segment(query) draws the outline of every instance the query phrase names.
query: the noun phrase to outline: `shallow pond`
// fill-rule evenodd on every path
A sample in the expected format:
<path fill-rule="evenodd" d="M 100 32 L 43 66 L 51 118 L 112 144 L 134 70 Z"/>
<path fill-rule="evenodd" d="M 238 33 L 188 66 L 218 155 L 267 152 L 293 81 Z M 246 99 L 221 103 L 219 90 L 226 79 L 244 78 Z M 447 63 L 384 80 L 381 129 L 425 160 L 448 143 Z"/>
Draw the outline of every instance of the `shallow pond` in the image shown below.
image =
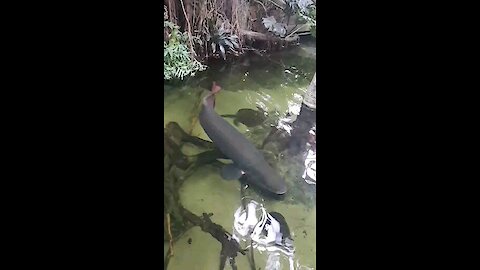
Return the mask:
<path fill-rule="evenodd" d="M 185 83 L 173 85 L 165 85 L 164 102 L 164 122 L 165 126 L 170 122 L 177 122 L 181 128 L 191 135 L 210 141 L 198 120 L 201 98 L 207 94 L 213 80 L 223 88 L 216 96 L 215 111 L 234 126 L 265 154 L 265 158 L 284 178 L 288 188 L 287 194 L 280 199 L 270 197 L 247 185 L 242 187 L 241 182 L 237 180 L 223 180 L 218 167 L 206 165 L 196 169 L 183 183 L 179 191 L 182 205 L 197 216 L 202 216 L 202 213 L 212 213 L 211 220 L 239 239 L 241 248 L 248 248 L 253 245 L 253 254 L 256 270 L 281 269 L 316 269 L 316 184 L 315 174 L 311 172 L 306 176 L 308 164 L 315 163 L 315 136 L 300 153 L 292 154 L 279 146 L 281 137 L 268 137 L 274 127 L 289 135 L 302 107 L 302 98 L 315 72 L 315 46 L 304 45 L 264 57 L 251 56 L 229 64 L 218 64 L 190 79 Z M 197 226 L 186 231 L 173 244 L 173 256 L 169 259 L 168 270 L 205 269 L 219 269 L 221 245 L 217 240 Z M 280 213 L 288 227 L 291 240 L 287 248 L 270 248 L 259 240 L 259 234 L 254 237 L 253 228 L 270 217 L 271 212 Z M 235 114 L 241 109 L 251 109 L 261 113 L 265 118 L 258 122 L 249 114 L 243 118 Z M 248 257 L 240 254 L 234 259 L 238 269 L 252 269 Z M 189 144 L 183 144 L 181 150 L 186 155 L 198 154 L 204 150 Z M 250 230 L 245 227 L 249 220 L 244 216 L 248 204 L 254 218 Z M 225 269 L 232 269 L 227 261 Z M 242 235 L 241 229 L 249 232 Z M 170 247 L 167 241 L 164 247 Z"/>

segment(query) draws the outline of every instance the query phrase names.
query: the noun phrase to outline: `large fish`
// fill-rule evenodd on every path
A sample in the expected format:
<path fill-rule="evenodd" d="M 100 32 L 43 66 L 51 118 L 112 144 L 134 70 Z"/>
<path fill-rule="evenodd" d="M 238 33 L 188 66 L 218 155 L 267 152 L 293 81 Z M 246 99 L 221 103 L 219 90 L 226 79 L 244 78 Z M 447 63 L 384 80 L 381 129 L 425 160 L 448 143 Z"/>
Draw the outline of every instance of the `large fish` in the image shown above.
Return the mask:
<path fill-rule="evenodd" d="M 236 129 L 215 112 L 214 108 L 215 102 L 215 95 L 221 88 L 213 82 L 212 90 L 203 100 L 199 119 L 201 125 L 209 137 L 225 156 L 232 160 L 234 164 L 226 165 L 222 170 L 222 175 L 225 178 L 236 179 L 240 178 L 244 173 L 246 177 L 246 181 L 266 191 L 279 195 L 285 194 L 287 190 L 285 182 L 279 174 L 268 164 L 259 150 Z"/>

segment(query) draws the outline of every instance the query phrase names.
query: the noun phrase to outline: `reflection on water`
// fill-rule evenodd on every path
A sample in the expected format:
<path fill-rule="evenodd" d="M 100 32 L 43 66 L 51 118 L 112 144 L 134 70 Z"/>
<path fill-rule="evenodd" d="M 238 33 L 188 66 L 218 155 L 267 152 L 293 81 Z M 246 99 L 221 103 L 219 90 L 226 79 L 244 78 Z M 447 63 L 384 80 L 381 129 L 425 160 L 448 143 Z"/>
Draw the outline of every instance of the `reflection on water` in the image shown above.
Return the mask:
<path fill-rule="evenodd" d="M 282 253 L 288 260 L 290 270 L 294 269 L 293 259 L 295 250 L 288 227 L 282 215 L 276 212 L 277 219 L 272 215 L 275 213 L 268 213 L 264 207 L 255 201 L 251 200 L 245 208 L 241 207 L 234 213 L 234 238 L 239 242 L 251 242 L 246 248 L 254 248 L 260 251 L 266 251 L 268 259 L 265 268 L 267 270 L 280 269 L 281 265 L 280 258 Z"/>
<path fill-rule="evenodd" d="M 205 159 L 201 160 L 203 165 L 188 171 L 188 176 L 182 176 L 182 183 L 179 194 L 182 205 L 197 216 L 212 212 L 211 220 L 233 234 L 232 238 L 238 241 L 242 248 L 247 249 L 246 255 L 235 256 L 237 269 L 250 269 L 253 262 L 257 269 L 316 269 L 315 246 L 316 160 L 315 139 L 316 127 L 314 114 L 302 106 L 302 98 L 314 73 L 315 61 L 311 54 L 305 56 L 306 50 L 300 48 L 291 52 L 263 58 L 252 57 L 240 63 L 229 63 L 211 67 L 207 72 L 199 73 L 184 84 L 171 85 L 165 93 L 164 126 L 173 121 L 188 134 L 190 142 L 178 142 L 177 155 L 189 162 L 199 162 L 199 156 L 208 158 L 208 150 L 198 145 L 206 145 L 203 140 L 210 141 L 198 122 L 199 101 L 214 80 L 224 89 L 217 94 L 215 111 L 235 127 L 261 151 L 267 161 L 286 181 L 289 190 L 282 200 L 266 196 L 253 187 L 243 188 L 239 181 L 224 181 L 221 176 L 221 167 Z M 219 269 L 220 243 L 197 227 L 185 226 L 186 230 L 177 236 L 173 244 L 174 254 L 167 265 L 169 270 L 199 269 Z M 226 270 L 232 268 L 227 262 Z"/>
<path fill-rule="evenodd" d="M 305 160 L 305 170 L 303 175 L 302 176 L 307 183 L 310 184 L 316 184 L 316 155 L 315 151 L 311 150 L 308 150 L 307 158 Z"/>
<path fill-rule="evenodd" d="M 314 269 L 300 264 L 300 260 L 295 261 L 294 253 L 295 253 L 294 241 L 291 236 L 289 227 L 283 215 L 277 212 L 267 212 L 266 208 L 261 204 L 251 199 L 245 207 L 241 207 L 237 209 L 234 215 L 233 234 L 233 238 L 240 243 L 245 243 L 247 248 L 253 248 L 259 251 L 259 253 L 267 255 L 267 260 L 264 270 L 270 270 L 287 269 L 291 270 L 300 269 Z"/>

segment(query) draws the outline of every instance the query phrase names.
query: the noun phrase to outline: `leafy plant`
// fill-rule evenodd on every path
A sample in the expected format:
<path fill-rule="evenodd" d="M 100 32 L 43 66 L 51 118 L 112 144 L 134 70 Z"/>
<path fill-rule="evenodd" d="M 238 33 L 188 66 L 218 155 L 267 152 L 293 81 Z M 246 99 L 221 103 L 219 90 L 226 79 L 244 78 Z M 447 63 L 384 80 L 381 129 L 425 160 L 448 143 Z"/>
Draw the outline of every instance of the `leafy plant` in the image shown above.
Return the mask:
<path fill-rule="evenodd" d="M 223 59 L 226 60 L 226 53 L 231 53 L 235 54 L 235 55 L 239 53 L 240 46 L 240 42 L 238 36 L 234 34 L 232 34 L 230 30 L 226 29 L 224 23 L 222 23 L 219 29 L 215 33 L 212 39 L 211 47 L 214 54 L 218 46 L 219 52 Z"/>
<path fill-rule="evenodd" d="M 311 0 L 287 0 L 286 2 L 293 11 L 298 11 L 301 13 L 307 13 L 309 8 L 313 5 L 314 5 L 314 2 Z"/>
<path fill-rule="evenodd" d="M 310 25 L 311 29 L 310 27 L 311 34 L 315 37 L 316 29 L 316 4 L 310 0 L 288 0 L 287 2 L 290 8 L 295 11 L 304 22 Z"/>
<path fill-rule="evenodd" d="M 188 39 L 187 34 L 180 31 L 178 26 L 168 21 L 164 21 L 164 28 L 170 30 L 169 32 L 168 41 L 164 41 L 164 79 L 167 80 L 178 78 L 183 80 L 187 76 L 194 76 L 196 71 L 203 71 L 207 67 L 203 65 L 191 55 L 191 51 L 187 45 Z"/>
<path fill-rule="evenodd" d="M 277 22 L 273 15 L 265 18 L 262 18 L 262 22 L 266 29 L 271 32 L 281 37 L 285 37 L 286 33 L 286 24 Z"/>

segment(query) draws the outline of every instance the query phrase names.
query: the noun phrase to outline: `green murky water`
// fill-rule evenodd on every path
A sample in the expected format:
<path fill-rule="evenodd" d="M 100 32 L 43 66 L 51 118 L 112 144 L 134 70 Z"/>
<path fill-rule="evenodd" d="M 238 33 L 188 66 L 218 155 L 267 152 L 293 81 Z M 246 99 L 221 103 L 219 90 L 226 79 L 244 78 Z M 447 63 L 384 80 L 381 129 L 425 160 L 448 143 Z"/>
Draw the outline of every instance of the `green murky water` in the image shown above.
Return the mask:
<path fill-rule="evenodd" d="M 298 115 L 301 107 L 302 98 L 315 72 L 315 47 L 304 46 L 264 58 L 253 56 L 239 60 L 235 63 L 210 67 L 208 71 L 198 74 L 183 85 L 166 85 L 164 104 L 164 124 L 174 121 L 192 135 L 209 140 L 198 121 L 199 105 L 200 99 L 205 95 L 213 80 L 223 88 L 216 96 L 216 105 L 215 109 L 218 114 L 234 114 L 240 109 L 246 108 L 253 109 L 260 108 L 269 113 L 267 120 L 263 125 L 249 128 L 241 124 L 236 127 L 256 145 L 260 145 L 268 133 L 270 128 L 288 115 Z M 307 185 L 301 176 L 305 169 L 301 163 L 294 162 L 286 156 L 272 150 L 277 157 L 272 159 L 277 170 L 286 180 L 289 190 L 284 200 L 277 200 L 266 197 L 250 189 L 249 196 L 264 206 L 269 211 L 276 211 L 284 216 L 290 230 L 295 245 L 294 262 L 294 269 L 316 269 L 316 232 L 315 185 Z M 218 168 L 207 165 L 198 169 L 184 182 L 180 191 L 180 198 L 184 207 L 199 216 L 203 213 L 213 213 L 212 221 L 222 226 L 231 233 L 233 229 L 235 211 L 241 206 L 240 185 L 239 181 L 227 181 L 222 179 Z M 181 236 L 174 244 L 174 255 L 169 261 L 168 270 L 191 270 L 218 269 L 221 245 L 218 241 L 198 227 L 194 227 Z M 254 250 L 256 269 L 265 270 L 269 252 Z M 238 269 L 250 269 L 247 257 L 240 255 L 235 258 Z M 193 146 L 185 145 L 181 150 L 188 155 L 199 153 L 199 149 Z M 280 268 L 269 269 L 291 269 L 287 260 L 282 259 Z M 224 118 L 233 125 L 233 118 Z M 225 269 L 231 269 L 227 262 Z"/>

